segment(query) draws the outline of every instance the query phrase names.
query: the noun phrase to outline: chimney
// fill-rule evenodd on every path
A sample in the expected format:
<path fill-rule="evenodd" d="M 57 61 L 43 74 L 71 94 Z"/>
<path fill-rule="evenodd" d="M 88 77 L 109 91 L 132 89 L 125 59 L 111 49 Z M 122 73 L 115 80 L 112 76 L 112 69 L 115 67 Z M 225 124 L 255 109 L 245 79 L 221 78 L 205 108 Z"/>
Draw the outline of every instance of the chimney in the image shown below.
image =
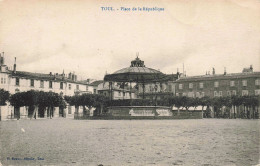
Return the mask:
<path fill-rule="evenodd" d="M 4 56 L 4 52 L 2 52 L 1 63 L 2 66 L 3 64 L 4 66 L 5 62 L 4 60 L 5 60 Z"/>
<path fill-rule="evenodd" d="M 76 82 L 77 80 L 77 75 L 74 76 L 75 80 Z"/>
<path fill-rule="evenodd" d="M 0 66 L 4 64 L 3 61 L 3 57 L 1 56 L 1 52 L 0 55 Z"/>
<path fill-rule="evenodd" d="M 71 78 L 74 82 L 74 74 L 72 74 L 72 78 Z"/>
<path fill-rule="evenodd" d="M 226 75 L 227 74 L 226 69 L 226 67 L 224 67 L 224 75 Z"/>
<path fill-rule="evenodd" d="M 16 58 L 15 56 L 14 69 L 13 67 L 13 72 L 16 73 Z"/>
<path fill-rule="evenodd" d="M 63 68 L 62 79 L 63 81 L 65 77 L 64 69 Z"/>
<path fill-rule="evenodd" d="M 212 75 L 215 75 L 215 68 L 213 68 L 212 73 Z"/>
<path fill-rule="evenodd" d="M 250 65 L 250 69 L 253 73 L 253 67 L 254 66 Z"/>

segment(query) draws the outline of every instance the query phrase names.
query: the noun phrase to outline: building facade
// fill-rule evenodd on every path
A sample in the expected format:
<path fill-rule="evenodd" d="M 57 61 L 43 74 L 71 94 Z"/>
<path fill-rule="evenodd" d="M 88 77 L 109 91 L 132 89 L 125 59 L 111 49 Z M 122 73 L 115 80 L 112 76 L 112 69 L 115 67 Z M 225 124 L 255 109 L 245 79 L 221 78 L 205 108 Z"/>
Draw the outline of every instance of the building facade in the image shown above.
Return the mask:
<path fill-rule="evenodd" d="M 138 85 L 138 94 L 139 98 L 142 98 L 143 95 L 145 99 L 155 99 L 155 98 L 159 99 L 163 97 L 168 95 L 173 96 L 175 95 L 175 84 L 177 83 L 175 83 L 179 76 L 179 73 L 175 74 L 169 74 L 167 75 L 168 79 L 167 79 L 168 81 L 161 82 L 151 83 L 144 84 L 144 86 L 141 84 Z M 144 91 L 143 89 L 144 87 Z"/>
<path fill-rule="evenodd" d="M 97 90 L 99 95 L 100 94 L 109 97 L 111 97 L 112 100 L 117 100 L 132 99 L 136 99 L 137 97 L 136 90 L 132 88 L 128 87 L 130 86 L 125 86 L 124 88 L 120 87 L 120 85 L 115 83 L 114 81 L 112 84 L 112 88 L 110 92 L 109 86 L 109 82 L 103 82 L 99 84 Z"/>
<path fill-rule="evenodd" d="M 10 94 L 32 90 L 48 92 L 54 92 L 59 94 L 62 96 L 72 96 L 76 94 L 90 93 L 94 93 L 94 88 L 89 83 L 82 81 L 77 81 L 77 76 L 73 73 L 66 74 L 63 72 L 62 74 L 54 73 L 50 72 L 49 74 L 37 73 L 18 71 L 16 69 L 16 58 L 12 71 L 4 62 L 4 57 L 0 55 L 0 88 L 10 92 Z M 10 119 L 14 118 L 14 108 L 8 104 L 6 107 L 2 107 L 0 111 L 1 119 Z M 61 110 L 57 108 L 55 116 L 69 117 L 73 117 L 75 111 L 74 107 L 68 105 L 68 106 L 65 110 Z M 24 118 L 28 117 L 28 108 L 20 108 L 20 118 L 24 117 Z M 45 113 L 43 117 L 46 117 Z"/>
<path fill-rule="evenodd" d="M 207 96 L 212 97 L 222 97 L 236 95 L 240 96 L 251 95 L 249 96 L 256 95 L 260 95 L 260 72 L 253 72 L 252 65 L 249 69 L 245 69 L 240 73 L 233 73 L 227 74 L 225 71 L 224 74 L 215 74 L 214 72 L 210 75 L 208 74 L 200 76 L 185 77 L 181 77 L 175 82 L 176 96 L 201 97 Z"/>

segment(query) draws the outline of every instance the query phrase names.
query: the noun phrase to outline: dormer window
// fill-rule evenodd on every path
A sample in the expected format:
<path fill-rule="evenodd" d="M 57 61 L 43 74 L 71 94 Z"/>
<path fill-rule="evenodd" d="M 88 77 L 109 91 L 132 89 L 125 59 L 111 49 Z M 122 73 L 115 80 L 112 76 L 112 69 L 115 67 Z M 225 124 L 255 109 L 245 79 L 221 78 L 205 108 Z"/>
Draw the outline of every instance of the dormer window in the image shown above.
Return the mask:
<path fill-rule="evenodd" d="M 53 88 L 52 81 L 49 81 L 49 88 Z"/>
<path fill-rule="evenodd" d="M 30 86 L 33 87 L 34 87 L 34 79 L 31 79 L 30 82 Z"/>
<path fill-rule="evenodd" d="M 42 79 L 40 82 L 40 88 L 44 88 L 44 81 Z"/>
<path fill-rule="evenodd" d="M 60 82 L 60 89 L 63 89 L 63 82 Z"/>
<path fill-rule="evenodd" d="M 20 83 L 19 78 L 16 78 L 16 84 L 14 85 L 19 86 Z"/>

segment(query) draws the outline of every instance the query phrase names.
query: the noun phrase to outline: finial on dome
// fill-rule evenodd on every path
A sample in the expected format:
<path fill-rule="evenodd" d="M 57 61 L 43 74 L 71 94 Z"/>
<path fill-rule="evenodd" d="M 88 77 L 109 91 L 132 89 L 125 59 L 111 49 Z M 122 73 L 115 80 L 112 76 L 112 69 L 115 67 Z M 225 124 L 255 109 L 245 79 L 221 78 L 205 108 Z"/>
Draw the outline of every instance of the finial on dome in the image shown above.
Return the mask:
<path fill-rule="evenodd" d="M 135 60 L 131 61 L 131 66 L 129 67 L 146 67 L 144 65 L 144 61 L 141 61 L 138 56 L 139 56 L 139 52 L 137 52 L 136 55 L 137 56 Z"/>

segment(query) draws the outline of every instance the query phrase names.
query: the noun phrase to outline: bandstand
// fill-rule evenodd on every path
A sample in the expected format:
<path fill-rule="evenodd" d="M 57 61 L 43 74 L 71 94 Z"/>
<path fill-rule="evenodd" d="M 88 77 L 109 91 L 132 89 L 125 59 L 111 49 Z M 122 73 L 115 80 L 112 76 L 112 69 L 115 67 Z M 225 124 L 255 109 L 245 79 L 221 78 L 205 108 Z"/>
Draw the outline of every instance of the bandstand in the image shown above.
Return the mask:
<path fill-rule="evenodd" d="M 117 71 L 112 74 L 107 74 L 104 78 L 104 82 L 109 82 L 109 91 L 110 99 L 112 101 L 113 83 L 122 83 L 123 86 L 126 82 L 130 84 L 130 92 L 132 91 L 132 86 L 134 83 L 136 88 L 142 88 L 142 95 L 138 95 L 139 100 L 144 100 L 145 92 L 145 84 L 152 84 L 159 85 L 160 87 L 155 87 L 157 92 L 157 88 L 161 89 L 161 85 L 169 80 L 169 77 L 165 74 L 159 71 L 145 66 L 143 61 L 137 56 L 135 60 L 131 61 L 130 67 L 123 68 Z M 111 116 L 117 117 L 134 117 L 145 118 L 163 116 L 168 116 L 168 117 L 172 116 L 171 107 L 161 106 L 157 105 L 155 100 L 155 105 L 146 105 L 138 106 L 131 103 L 130 105 L 110 106 L 108 109 Z M 132 93 L 130 93 L 130 97 L 130 101 L 132 101 Z M 123 90 L 126 87 L 122 86 Z M 123 99 L 121 102 L 124 103 Z M 155 99 L 156 100 L 156 96 Z"/>
<path fill-rule="evenodd" d="M 105 75 L 104 80 L 104 82 L 109 82 L 109 86 L 110 94 L 112 94 L 112 82 L 116 82 L 123 83 L 123 86 L 125 83 L 129 83 L 130 85 L 130 91 L 132 87 L 132 83 L 136 83 L 138 86 L 142 84 L 143 94 L 142 98 L 144 98 L 144 94 L 145 90 L 144 91 L 145 84 L 154 83 L 154 84 L 159 83 L 161 86 L 161 83 L 166 82 L 169 80 L 169 76 L 168 78 L 167 75 L 157 70 L 151 68 L 145 67 L 144 62 L 145 61 L 140 60 L 138 56 L 137 57 L 135 60 L 131 61 L 131 66 L 126 68 L 121 69 L 113 73 L 114 74 L 109 74 Z M 111 95 L 110 98 L 112 99 Z"/>

